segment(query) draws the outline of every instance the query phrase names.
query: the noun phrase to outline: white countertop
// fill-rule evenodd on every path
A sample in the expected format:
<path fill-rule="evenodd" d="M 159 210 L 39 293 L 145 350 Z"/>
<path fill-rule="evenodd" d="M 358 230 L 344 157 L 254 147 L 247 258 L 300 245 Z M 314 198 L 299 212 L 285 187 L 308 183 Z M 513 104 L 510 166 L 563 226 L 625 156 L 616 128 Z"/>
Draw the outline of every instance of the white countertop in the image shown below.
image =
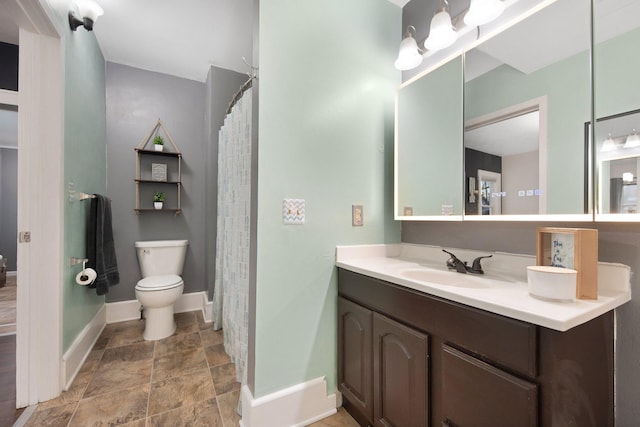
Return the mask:
<path fill-rule="evenodd" d="M 445 264 L 448 257 L 438 246 L 403 244 L 379 245 L 337 246 L 336 265 L 341 268 L 386 281 L 438 297 L 559 331 L 564 331 L 593 319 L 631 300 L 630 268 L 624 264 L 598 263 L 598 300 L 555 301 L 544 300 L 530 296 L 527 288 L 526 266 L 537 264 L 534 256 L 499 253 L 492 253 L 493 257 L 482 261 L 485 276 L 466 275 L 447 270 Z M 448 274 L 453 275 L 451 280 L 469 284 L 469 286 L 445 285 L 411 278 L 411 272 L 425 270 L 437 270 L 438 275 Z M 492 254 L 475 251 L 444 248 L 451 251 L 462 260 L 469 261 L 478 256 Z"/>

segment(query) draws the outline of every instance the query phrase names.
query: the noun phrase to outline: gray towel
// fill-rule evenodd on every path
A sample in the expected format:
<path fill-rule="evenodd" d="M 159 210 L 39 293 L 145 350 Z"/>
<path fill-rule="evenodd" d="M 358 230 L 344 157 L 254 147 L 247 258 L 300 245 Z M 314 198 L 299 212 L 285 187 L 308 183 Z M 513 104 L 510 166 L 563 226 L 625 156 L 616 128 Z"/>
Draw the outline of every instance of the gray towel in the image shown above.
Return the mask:
<path fill-rule="evenodd" d="M 86 256 L 88 260 L 87 266 L 94 269 L 97 274 L 97 278 L 89 287 L 96 288 L 97 295 L 103 295 L 107 293 L 110 287 L 119 283 L 119 275 L 112 229 L 112 223 L 110 199 L 96 193 L 91 201 L 89 217 L 86 232 Z"/>

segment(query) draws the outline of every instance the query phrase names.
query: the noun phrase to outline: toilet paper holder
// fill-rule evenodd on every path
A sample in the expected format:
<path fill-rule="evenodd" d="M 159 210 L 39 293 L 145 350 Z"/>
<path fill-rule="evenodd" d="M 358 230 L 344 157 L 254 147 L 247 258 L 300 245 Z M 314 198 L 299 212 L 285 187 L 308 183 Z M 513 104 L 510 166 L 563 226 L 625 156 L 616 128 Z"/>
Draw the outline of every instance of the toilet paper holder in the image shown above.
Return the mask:
<path fill-rule="evenodd" d="M 83 264 L 83 268 L 84 268 L 84 264 L 89 261 L 88 259 L 84 258 L 71 257 L 70 260 L 70 266 L 76 265 L 79 264 Z"/>

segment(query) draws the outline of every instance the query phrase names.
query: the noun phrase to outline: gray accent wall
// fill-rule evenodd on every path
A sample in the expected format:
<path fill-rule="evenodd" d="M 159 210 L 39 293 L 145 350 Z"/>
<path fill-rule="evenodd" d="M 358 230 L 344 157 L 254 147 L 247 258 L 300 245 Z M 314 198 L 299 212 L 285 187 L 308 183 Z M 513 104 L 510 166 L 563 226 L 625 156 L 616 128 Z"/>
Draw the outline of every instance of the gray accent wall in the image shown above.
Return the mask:
<path fill-rule="evenodd" d="M 11 148 L 0 148 L 0 255 L 7 259 L 7 271 L 16 271 L 17 241 L 17 160 L 18 150 Z"/>
<path fill-rule="evenodd" d="M 111 288 L 106 297 L 108 302 L 135 300 L 135 284 L 141 278 L 134 243 L 139 240 L 189 239 L 189 244 L 183 274 L 185 284 L 184 293 L 207 291 L 207 283 L 205 279 L 205 258 L 206 238 L 205 234 L 206 180 L 205 107 L 206 87 L 204 83 L 108 62 L 106 76 L 107 111 L 107 194 L 112 200 L 112 210 L 116 251 L 120 276 L 120 284 Z M 135 213 L 135 185 L 136 155 L 134 149 L 150 132 L 159 117 L 183 155 L 182 170 L 182 214 L 176 215 L 168 211 Z"/>
<path fill-rule="evenodd" d="M 212 300 L 215 278 L 215 260 L 217 233 L 217 192 L 218 170 L 218 132 L 224 122 L 228 105 L 243 83 L 248 80 L 248 75 L 217 67 L 211 65 L 206 80 L 206 114 L 205 119 L 206 181 L 205 186 L 206 196 L 205 216 L 206 220 L 205 275 L 207 281 L 206 289 L 209 300 Z"/>

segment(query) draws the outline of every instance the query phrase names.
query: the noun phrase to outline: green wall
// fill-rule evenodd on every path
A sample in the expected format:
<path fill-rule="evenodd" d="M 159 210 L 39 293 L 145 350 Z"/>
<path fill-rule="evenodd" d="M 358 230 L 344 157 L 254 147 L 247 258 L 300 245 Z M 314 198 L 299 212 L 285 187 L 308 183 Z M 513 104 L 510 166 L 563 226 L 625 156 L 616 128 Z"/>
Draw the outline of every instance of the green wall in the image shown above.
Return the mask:
<path fill-rule="evenodd" d="M 323 375 L 327 377 L 329 394 L 336 389 L 337 354 L 337 319 L 335 245 L 399 242 L 399 224 L 393 221 L 393 130 L 394 96 L 401 74 L 393 68 L 400 38 L 401 10 L 385 0 L 318 0 L 314 1 L 272 0 L 260 3 L 260 68 L 256 308 L 254 397 L 258 397 Z M 281 212 L 283 198 L 300 198 L 306 200 L 306 224 L 295 226 L 282 224 Z M 364 227 L 351 227 L 351 204 L 364 205 Z"/>
<path fill-rule="evenodd" d="M 71 7 L 70 3 L 65 2 L 56 9 L 56 17 L 64 31 L 63 37 L 65 73 L 64 118 L 64 194 L 67 194 L 67 184 L 74 181 L 77 192 L 106 194 L 106 109 L 105 86 L 105 61 L 93 33 L 80 28 L 74 33 L 69 28 L 67 14 Z M 65 352 L 83 329 L 95 315 L 104 303 L 104 297 L 98 297 L 93 289 L 80 286 L 75 283 L 75 275 L 82 269 L 81 265 L 69 266 L 69 258 L 74 257 L 85 257 L 85 226 L 90 201 L 85 201 L 64 204 L 64 233 L 63 314 L 63 352 Z"/>
<path fill-rule="evenodd" d="M 473 80 L 465 85 L 465 121 L 546 95 L 548 108 L 547 113 L 547 214 L 580 214 L 584 212 L 584 124 L 589 121 L 591 111 L 589 53 L 583 52 L 529 74 L 522 73 L 506 65 L 501 66 Z"/>
<path fill-rule="evenodd" d="M 640 87 L 638 73 L 640 69 L 640 55 L 635 54 L 640 43 L 640 29 L 636 29 L 597 45 L 594 51 L 594 78 L 595 90 L 594 97 L 596 118 L 622 113 L 640 108 Z M 596 32 L 598 30 L 596 22 Z"/>

